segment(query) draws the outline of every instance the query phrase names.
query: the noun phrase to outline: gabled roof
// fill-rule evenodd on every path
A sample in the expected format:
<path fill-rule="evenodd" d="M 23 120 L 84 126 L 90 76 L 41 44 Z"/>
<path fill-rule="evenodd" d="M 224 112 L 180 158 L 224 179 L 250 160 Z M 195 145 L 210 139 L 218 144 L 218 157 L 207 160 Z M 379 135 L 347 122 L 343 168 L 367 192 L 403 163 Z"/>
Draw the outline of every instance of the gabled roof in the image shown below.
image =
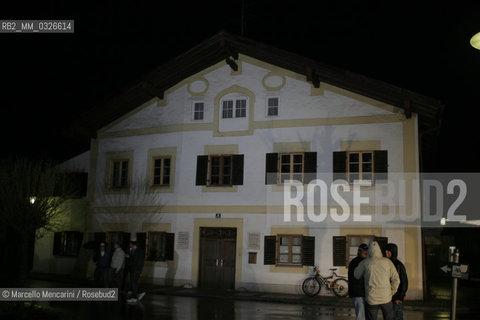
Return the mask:
<path fill-rule="evenodd" d="M 229 64 L 237 58 L 240 53 L 251 57 L 303 75 L 317 87 L 321 81 L 385 103 L 404 109 L 407 117 L 413 112 L 419 114 L 419 130 L 424 144 L 433 145 L 441 123 L 441 119 L 444 107 L 439 101 L 390 84 L 320 62 L 247 38 L 225 32 L 221 32 L 158 67 L 133 83 L 118 95 L 101 105 L 96 107 L 94 120 L 89 114 L 88 121 L 88 131 L 92 137 L 97 130 L 156 96 L 162 98 L 165 91 L 179 82 L 222 60 Z"/>

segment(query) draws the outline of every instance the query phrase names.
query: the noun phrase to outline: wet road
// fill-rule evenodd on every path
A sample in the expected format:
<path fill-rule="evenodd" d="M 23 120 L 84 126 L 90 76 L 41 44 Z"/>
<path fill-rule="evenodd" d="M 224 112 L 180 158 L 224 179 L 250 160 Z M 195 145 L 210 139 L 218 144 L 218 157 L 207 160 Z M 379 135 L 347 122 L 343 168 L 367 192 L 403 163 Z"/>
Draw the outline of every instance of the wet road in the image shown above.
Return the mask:
<path fill-rule="evenodd" d="M 184 319 L 210 320 L 221 319 L 277 319 L 281 320 L 294 319 L 315 319 L 320 320 L 343 319 L 355 319 L 353 308 L 337 308 L 322 306 L 307 306 L 264 302 L 236 301 L 224 299 L 218 299 L 183 297 L 167 296 L 150 294 L 145 296 L 142 301 L 132 305 L 122 302 L 66 302 L 49 304 L 64 310 L 70 320 L 77 319 Z M 434 312 L 406 311 L 404 317 L 409 320 L 430 319 L 449 319 L 449 312 Z M 470 319 L 479 317 L 471 315 L 459 315 L 457 319 Z"/>

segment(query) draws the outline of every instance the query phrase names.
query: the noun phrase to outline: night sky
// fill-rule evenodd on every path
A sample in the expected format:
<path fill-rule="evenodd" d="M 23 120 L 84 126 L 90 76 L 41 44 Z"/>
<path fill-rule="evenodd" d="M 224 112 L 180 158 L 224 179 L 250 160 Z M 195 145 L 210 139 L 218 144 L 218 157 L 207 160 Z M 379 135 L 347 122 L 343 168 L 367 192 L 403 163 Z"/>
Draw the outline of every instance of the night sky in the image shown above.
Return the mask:
<path fill-rule="evenodd" d="M 223 30 L 236 34 L 240 33 L 242 1 L 211 1 L 177 2 L 156 1 L 156 5 L 148 5 L 135 1 L 59 1 L 16 2 L 16 9 L 0 3 L 0 19 L 75 19 L 75 34 L 0 34 L 0 80 L 1 134 L 2 154 L 43 155 L 63 160 L 89 148 L 89 138 L 80 132 L 72 132 L 71 127 L 78 119 L 95 118 L 95 107 L 150 70 Z M 260 1 L 246 0 L 245 36 L 274 46 L 380 80 L 441 100 L 446 106 L 436 157 L 436 165 L 429 170 L 476 172 L 478 159 L 474 154 L 480 146 L 479 124 L 475 112 L 479 110 L 480 94 L 480 52 L 469 45 L 470 36 L 480 31 L 480 1 L 417 2 L 395 1 L 315 1 L 315 6 L 309 1 Z"/>

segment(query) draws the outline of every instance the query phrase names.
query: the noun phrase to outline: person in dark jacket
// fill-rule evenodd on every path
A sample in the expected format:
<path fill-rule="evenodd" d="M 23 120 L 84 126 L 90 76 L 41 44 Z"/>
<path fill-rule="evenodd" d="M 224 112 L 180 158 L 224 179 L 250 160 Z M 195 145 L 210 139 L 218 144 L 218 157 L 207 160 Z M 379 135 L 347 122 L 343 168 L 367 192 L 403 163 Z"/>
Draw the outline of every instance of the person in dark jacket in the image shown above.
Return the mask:
<path fill-rule="evenodd" d="M 132 290 L 132 294 L 131 298 L 126 301 L 132 303 L 138 302 L 136 300 L 141 300 L 145 294 L 145 292 L 138 294 L 138 286 L 141 272 L 143 268 L 144 262 L 144 258 L 145 254 L 142 248 L 138 247 L 136 241 L 130 241 L 130 250 L 128 254 L 125 254 L 126 260 L 126 265 L 130 273 L 130 283 Z"/>
<path fill-rule="evenodd" d="M 390 259 L 394 265 L 398 273 L 400 280 L 400 284 L 396 292 L 392 298 L 395 320 L 403 320 L 403 309 L 405 298 L 406 293 L 408 289 L 408 279 L 405 267 L 403 263 L 398 259 L 398 248 L 396 244 L 390 243 L 385 247 L 386 257 Z"/>
<path fill-rule="evenodd" d="M 365 320 L 365 311 L 364 307 L 365 303 L 365 294 L 364 279 L 356 279 L 354 276 L 354 271 L 360 262 L 367 257 L 368 252 L 368 248 L 367 244 L 362 243 L 359 247 L 357 253 L 357 257 L 351 260 L 348 266 L 348 283 L 349 281 L 348 289 L 348 293 L 354 305 L 357 320 Z"/>
<path fill-rule="evenodd" d="M 99 249 L 93 258 L 93 261 L 96 262 L 96 268 L 94 274 L 94 279 L 97 286 L 107 288 L 109 287 L 108 283 L 109 277 L 108 278 L 110 267 L 110 253 L 105 250 L 105 243 L 101 242 L 99 246 Z"/>

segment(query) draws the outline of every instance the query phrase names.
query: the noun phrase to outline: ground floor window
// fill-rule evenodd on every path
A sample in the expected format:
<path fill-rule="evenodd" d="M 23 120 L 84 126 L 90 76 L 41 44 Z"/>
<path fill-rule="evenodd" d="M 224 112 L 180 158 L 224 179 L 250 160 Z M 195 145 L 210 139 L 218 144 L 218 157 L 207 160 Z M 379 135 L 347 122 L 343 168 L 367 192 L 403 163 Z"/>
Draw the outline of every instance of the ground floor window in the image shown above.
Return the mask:
<path fill-rule="evenodd" d="M 83 233 L 78 231 L 65 231 L 61 232 L 55 232 L 54 234 L 53 255 L 62 256 L 78 256 L 81 246 L 83 238 Z"/>
<path fill-rule="evenodd" d="M 315 237 L 299 235 L 297 234 L 278 234 L 280 235 L 265 236 L 264 245 L 264 265 L 291 266 L 303 266 L 301 265 L 311 266 L 315 264 Z"/>

